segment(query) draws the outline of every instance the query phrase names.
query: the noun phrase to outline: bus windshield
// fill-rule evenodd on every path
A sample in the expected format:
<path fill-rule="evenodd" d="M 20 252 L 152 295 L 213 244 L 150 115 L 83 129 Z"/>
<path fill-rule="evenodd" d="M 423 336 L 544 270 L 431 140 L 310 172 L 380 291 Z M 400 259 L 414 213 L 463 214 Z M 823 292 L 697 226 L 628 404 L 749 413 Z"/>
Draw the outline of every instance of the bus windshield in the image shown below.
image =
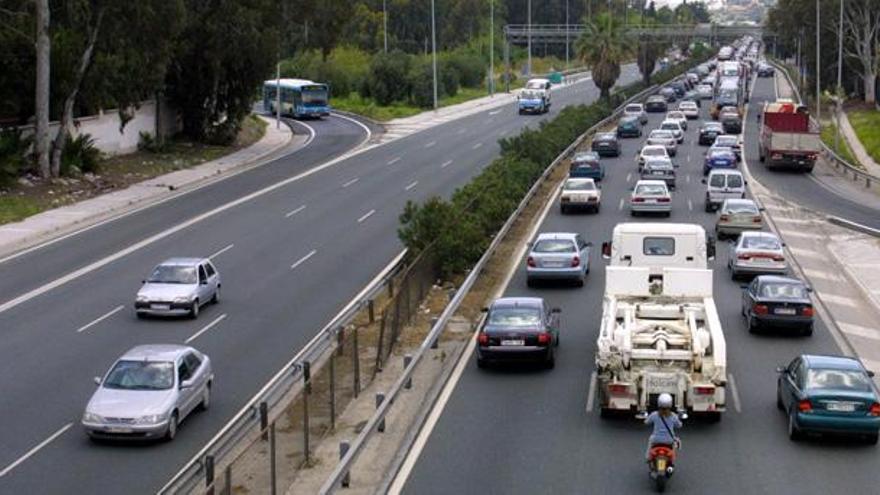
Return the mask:
<path fill-rule="evenodd" d="M 301 94 L 303 104 L 323 105 L 327 105 L 327 90 L 324 88 L 316 87 L 314 88 L 304 88 Z"/>

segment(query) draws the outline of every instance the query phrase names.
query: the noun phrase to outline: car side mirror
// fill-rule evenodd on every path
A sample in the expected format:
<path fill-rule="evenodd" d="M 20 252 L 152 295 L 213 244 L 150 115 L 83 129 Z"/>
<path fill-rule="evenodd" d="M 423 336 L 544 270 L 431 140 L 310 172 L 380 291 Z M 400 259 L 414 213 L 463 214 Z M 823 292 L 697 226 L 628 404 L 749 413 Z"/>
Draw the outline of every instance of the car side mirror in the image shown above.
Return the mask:
<path fill-rule="evenodd" d="M 702 180 L 701 178 L 701 182 L 704 184 L 707 184 L 707 180 L 704 178 Z"/>
<path fill-rule="evenodd" d="M 758 207 L 759 212 L 764 212 L 765 210 L 765 208 L 764 207 L 760 207 L 759 209 Z"/>
<path fill-rule="evenodd" d="M 812 293 L 813 292 L 813 288 L 810 286 L 808 286 L 805 288 L 808 293 Z"/>
<path fill-rule="evenodd" d="M 777 366 L 776 368 L 776 372 L 780 374 L 782 374 L 786 373 L 786 368 L 782 366 Z"/>
<path fill-rule="evenodd" d="M 93 380 L 96 385 L 100 385 L 101 383 L 101 377 L 97 376 L 96 375 L 93 379 Z"/>
<path fill-rule="evenodd" d="M 486 313 L 488 313 L 489 309 L 488 307 L 482 307 L 481 310 L 481 312 Z"/>
<path fill-rule="evenodd" d="M 181 390 L 192 388 L 193 384 L 192 380 L 185 380 L 180 383 L 179 388 Z"/>
<path fill-rule="evenodd" d="M 603 259 L 610 260 L 611 258 L 611 244 L 608 240 L 602 243 L 602 245 L 601 250 Z"/>
<path fill-rule="evenodd" d="M 557 314 L 561 313 L 561 309 L 557 307 L 555 307 L 551 309 L 551 313 L 556 314 Z"/>
<path fill-rule="evenodd" d="M 870 370 L 866 370 L 868 376 L 872 378 L 876 375 L 875 374 L 874 372 Z"/>

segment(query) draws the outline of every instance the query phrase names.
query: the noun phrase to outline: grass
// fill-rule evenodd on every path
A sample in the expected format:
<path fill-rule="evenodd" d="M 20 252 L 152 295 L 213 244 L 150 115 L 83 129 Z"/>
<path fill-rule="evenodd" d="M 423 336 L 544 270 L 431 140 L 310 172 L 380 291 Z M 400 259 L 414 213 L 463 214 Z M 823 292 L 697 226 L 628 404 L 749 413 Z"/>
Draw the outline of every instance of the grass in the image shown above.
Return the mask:
<path fill-rule="evenodd" d="M 880 111 L 873 109 L 860 109 L 847 112 L 848 118 L 855 131 L 857 136 L 869 155 L 873 158 L 875 162 L 880 163 Z"/>
<path fill-rule="evenodd" d="M 0 225 L 21 220 L 46 210 L 67 205 L 127 187 L 135 183 L 178 170 L 189 168 L 224 156 L 249 146 L 264 137 L 267 123 L 254 116 L 250 116 L 243 122 L 241 131 L 231 146 L 207 145 L 180 140 L 170 140 L 161 152 L 138 151 L 133 153 L 103 158 L 98 162 L 98 173 L 93 177 L 68 177 L 47 181 L 34 179 L 29 187 L 18 184 L 6 189 L 0 188 Z"/>
<path fill-rule="evenodd" d="M 821 137 L 823 142 L 829 149 L 834 150 L 835 148 L 835 139 L 837 126 L 834 122 L 826 121 L 822 123 L 821 130 Z M 837 153 L 849 163 L 859 168 L 863 168 L 860 162 L 856 159 L 843 135 L 841 135 L 839 141 L 840 147 Z"/>

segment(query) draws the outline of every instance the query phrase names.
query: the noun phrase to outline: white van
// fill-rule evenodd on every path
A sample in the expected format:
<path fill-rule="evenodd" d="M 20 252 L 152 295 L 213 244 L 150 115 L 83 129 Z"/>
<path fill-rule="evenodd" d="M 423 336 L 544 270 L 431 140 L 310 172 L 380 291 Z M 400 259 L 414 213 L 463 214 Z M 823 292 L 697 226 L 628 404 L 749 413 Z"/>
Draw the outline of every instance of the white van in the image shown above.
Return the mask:
<path fill-rule="evenodd" d="M 694 224 L 668 223 L 617 223 L 612 234 L 612 241 L 602 243 L 602 257 L 610 261 L 611 266 L 649 267 L 651 275 L 662 275 L 664 267 L 704 269 L 708 268 L 708 261 L 715 258 L 715 246 L 714 239 L 708 236 L 702 226 Z"/>
<path fill-rule="evenodd" d="M 745 198 L 746 188 L 747 183 L 739 170 L 723 169 L 713 169 L 706 178 L 703 179 L 703 183 L 707 185 L 705 200 L 705 212 L 712 212 L 716 211 L 726 199 L 740 199 Z"/>
<path fill-rule="evenodd" d="M 551 92 L 552 84 L 549 79 L 541 78 L 534 78 L 527 81 L 524 89 L 529 90 L 538 90 L 543 92 L 545 97 L 545 104 L 548 108 L 552 103 Z"/>

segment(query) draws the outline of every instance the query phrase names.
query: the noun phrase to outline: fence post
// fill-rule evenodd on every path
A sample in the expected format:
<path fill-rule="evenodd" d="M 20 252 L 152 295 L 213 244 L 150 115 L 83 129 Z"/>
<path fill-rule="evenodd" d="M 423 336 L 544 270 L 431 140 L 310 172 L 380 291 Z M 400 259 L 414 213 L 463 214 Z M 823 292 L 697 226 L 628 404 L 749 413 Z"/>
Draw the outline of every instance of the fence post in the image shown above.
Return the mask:
<path fill-rule="evenodd" d="M 391 278 L 389 278 L 387 282 L 388 292 L 388 297 L 393 299 L 394 295 L 394 280 L 392 276 Z"/>
<path fill-rule="evenodd" d="M 335 394 L 336 390 L 335 383 L 335 357 L 331 356 L 329 360 L 330 388 L 329 406 L 330 412 L 331 430 L 335 432 L 336 407 Z"/>
<path fill-rule="evenodd" d="M 337 343 L 337 356 L 344 356 L 344 327 L 341 326 L 336 329 Z"/>
<path fill-rule="evenodd" d="M 357 398 L 360 392 L 360 370 L 359 359 L 358 336 L 357 328 L 355 328 L 352 333 L 353 345 L 353 379 L 354 397 Z"/>
<path fill-rule="evenodd" d="M 306 360 L 303 364 L 303 378 L 304 382 L 303 403 L 303 434 L 304 458 L 306 466 L 308 466 L 310 461 L 310 432 L 309 403 L 309 397 L 311 392 L 310 373 L 310 362 Z"/>
<path fill-rule="evenodd" d="M 231 485 L 232 480 L 231 469 L 231 465 L 227 465 L 224 471 L 224 477 L 225 485 L 223 491 L 224 495 L 231 495 L 231 490 L 232 492 Z"/>
<path fill-rule="evenodd" d="M 412 356 L 410 354 L 406 354 L 403 359 L 404 369 L 405 370 L 407 369 L 410 364 L 412 360 Z M 412 378 L 410 377 L 406 382 L 404 386 L 406 390 L 407 389 L 411 389 L 412 385 Z"/>
<path fill-rule="evenodd" d="M 214 470 L 215 464 L 213 455 L 207 455 L 205 458 L 205 475 L 206 481 L 207 495 L 213 495 L 214 491 L 214 485 L 213 487 L 214 477 Z"/>
<path fill-rule="evenodd" d="M 431 344 L 430 348 L 432 349 L 436 349 L 438 348 L 439 336 L 440 338 L 439 333 L 436 338 L 431 342 Z M 431 329 L 433 329 L 436 325 L 440 318 L 436 317 L 431 317 Z"/>
<path fill-rule="evenodd" d="M 262 440 L 268 440 L 268 434 L 267 430 L 268 426 L 268 403 L 264 401 L 259 404 L 260 426 L 262 434 Z"/>
<path fill-rule="evenodd" d="M 277 491 L 276 462 L 276 440 L 275 423 L 273 422 L 270 427 L 270 466 L 271 488 L 271 494 L 276 495 Z"/>
<path fill-rule="evenodd" d="M 375 319 L 375 315 L 374 300 L 370 298 L 367 302 L 369 323 L 374 323 Z"/>
<path fill-rule="evenodd" d="M 377 409 L 380 407 L 385 398 L 384 393 L 376 393 L 375 400 Z M 383 417 L 378 424 L 377 429 L 380 433 L 385 431 L 385 418 Z"/>
<path fill-rule="evenodd" d="M 339 457 L 340 461 L 344 458 L 350 448 L 350 444 L 344 441 L 340 442 L 339 449 Z M 350 485 L 350 472 L 346 472 L 343 477 L 340 485 L 344 488 L 348 488 Z"/>
<path fill-rule="evenodd" d="M 385 311 L 382 312 L 378 336 L 376 360 L 374 368 L 374 377 L 377 373 L 382 371 L 384 359 L 384 344 L 386 320 L 387 320 Z"/>

